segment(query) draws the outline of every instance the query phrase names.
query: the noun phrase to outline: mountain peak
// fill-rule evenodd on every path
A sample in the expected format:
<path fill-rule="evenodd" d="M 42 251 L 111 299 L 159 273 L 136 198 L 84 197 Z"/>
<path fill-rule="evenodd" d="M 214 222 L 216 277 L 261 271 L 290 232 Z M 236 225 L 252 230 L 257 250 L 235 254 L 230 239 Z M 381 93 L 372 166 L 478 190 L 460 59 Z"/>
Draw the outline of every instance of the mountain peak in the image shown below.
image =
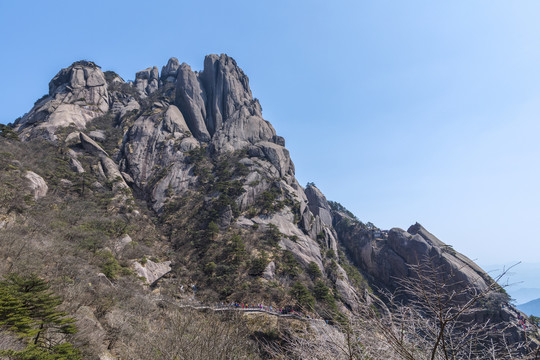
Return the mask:
<path fill-rule="evenodd" d="M 109 110 L 109 99 L 105 77 L 99 66 L 90 61 L 81 60 L 59 71 L 49 83 L 49 94 L 37 101 L 32 109 L 19 120 L 15 124 L 16 129 L 20 132 L 23 140 L 39 137 L 54 141 L 56 137 L 55 133 L 57 129 L 71 125 L 78 129 L 84 129 L 90 120 L 105 113 Z"/>
<path fill-rule="evenodd" d="M 50 159 L 39 164 L 28 162 L 23 166 L 42 178 L 49 191 L 26 206 L 45 206 L 25 216 L 35 216 L 32 223 L 55 222 L 41 215 L 66 207 L 69 219 L 51 227 L 51 232 L 68 228 L 70 232 L 57 239 L 51 235 L 50 249 L 65 249 L 72 265 L 82 258 L 101 262 L 107 287 L 115 280 L 114 267 L 126 266 L 141 270 L 145 264 L 161 264 L 165 271 L 149 280 L 151 286 L 158 286 L 173 304 L 178 298 L 186 299 L 187 283 L 205 301 L 270 303 L 274 306 L 296 306 L 337 316 L 361 316 L 361 309 L 384 303 L 384 291 L 394 291 L 403 281 L 414 277 L 414 267 L 424 260 L 456 278 L 460 287 L 478 292 L 492 289 L 494 281 L 473 262 L 438 239 L 417 222 L 406 231 L 400 229 L 382 230 L 370 223 L 364 224 L 338 203 L 328 201 L 322 192 L 311 182 L 303 189 L 295 177 L 295 170 L 284 140 L 263 117 L 260 103 L 253 97 L 247 76 L 231 56 L 211 54 L 205 57 L 203 71 L 197 72 L 172 57 L 160 72 L 156 65 L 137 72 L 133 82 L 124 82 L 112 72 L 104 72 L 92 62 L 79 61 L 62 70 L 51 80 L 49 93 L 15 124 L 22 141 L 14 145 L 5 140 L 0 145 L 27 147 L 41 146 L 42 142 L 28 143 L 37 138 L 46 138 Z M 490 320 L 508 327 L 517 340 L 520 330 L 510 324 L 501 304 L 508 301 L 500 290 L 488 304 L 499 311 Z M 90 276 L 80 281 L 84 288 L 106 297 L 118 290 L 112 286 L 102 295 Z M 137 289 L 145 295 L 147 289 L 126 271 L 125 280 L 130 290 Z M 18 169 L 7 175 L 16 176 L 25 159 L 5 163 L 2 169 Z M 53 254 L 55 264 L 60 264 L 64 251 Z M 41 267 L 61 273 L 67 266 Z M 101 272 L 100 267 L 89 264 L 93 276 Z M 101 320 L 110 318 L 107 307 L 100 316 Z M 131 311 L 112 304 L 113 311 Z M 80 235 L 84 238 L 79 246 L 73 246 Z M 3 194 L 10 194 L 11 188 L 2 188 Z M 483 315 L 484 308 L 479 305 L 477 314 Z M 88 204 L 93 213 L 85 213 Z M 157 255 L 150 261 L 146 255 Z"/>

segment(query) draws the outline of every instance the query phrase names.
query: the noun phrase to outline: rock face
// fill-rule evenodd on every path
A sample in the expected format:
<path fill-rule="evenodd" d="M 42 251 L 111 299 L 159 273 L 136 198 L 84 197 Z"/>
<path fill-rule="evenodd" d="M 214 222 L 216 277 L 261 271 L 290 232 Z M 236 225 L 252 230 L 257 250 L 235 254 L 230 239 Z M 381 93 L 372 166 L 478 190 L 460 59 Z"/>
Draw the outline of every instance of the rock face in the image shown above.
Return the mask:
<path fill-rule="evenodd" d="M 313 214 L 319 216 L 324 225 L 328 226 L 332 226 L 332 219 L 331 210 L 329 205 L 326 199 L 319 189 L 314 186 L 308 186 L 305 191 L 306 195 L 308 199 L 308 204 L 309 208 Z"/>
<path fill-rule="evenodd" d="M 185 117 L 188 126 L 195 137 L 202 142 L 212 142 L 212 146 L 219 151 L 234 151 L 263 142 L 269 142 L 281 147 L 285 144 L 277 137 L 274 129 L 267 121 L 263 120 L 259 102 L 252 95 L 247 77 L 237 65 L 233 59 L 224 54 L 220 56 L 210 55 L 205 58 L 203 71 L 195 74 L 185 62 L 178 68 L 176 82 L 176 104 Z M 268 145 L 260 144 L 260 148 L 267 149 Z M 288 168 L 283 170 L 287 173 L 290 169 L 290 163 Z"/>
<path fill-rule="evenodd" d="M 186 157 L 185 152 L 199 147 L 199 142 L 193 138 L 182 114 L 175 105 L 169 105 L 166 109 L 152 115 L 139 117 L 126 134 L 122 147 L 120 166 L 125 173 L 129 174 L 135 185 L 149 194 L 155 203 L 154 209 L 159 210 L 163 206 L 169 188 L 176 194 L 180 193 L 195 183 L 196 179 L 190 174 L 192 166 L 185 161 Z"/>
<path fill-rule="evenodd" d="M 383 286 L 392 289 L 396 287 L 396 280 L 413 276 L 408 265 L 414 265 L 426 260 L 433 261 L 435 266 L 449 272 L 457 273 L 457 279 L 473 285 L 481 291 L 488 286 L 486 282 L 489 278 L 488 274 L 463 255 L 456 252 L 427 231 L 418 223 L 410 227 L 408 231 L 396 228 L 391 229 L 387 235 L 376 229 L 371 229 L 352 219 L 348 215 L 341 212 L 333 211 L 334 225 L 341 243 L 346 249 L 353 262 L 360 268 L 370 274 L 374 280 Z"/>

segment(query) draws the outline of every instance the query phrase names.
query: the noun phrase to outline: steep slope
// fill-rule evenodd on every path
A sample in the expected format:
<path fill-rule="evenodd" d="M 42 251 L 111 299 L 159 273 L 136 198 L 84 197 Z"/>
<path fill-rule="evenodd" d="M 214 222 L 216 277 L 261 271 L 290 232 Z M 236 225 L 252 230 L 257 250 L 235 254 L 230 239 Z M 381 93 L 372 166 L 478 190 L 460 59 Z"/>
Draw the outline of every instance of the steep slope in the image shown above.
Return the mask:
<path fill-rule="evenodd" d="M 298 183 L 285 141 L 263 117 L 260 104 L 252 95 L 247 77 L 232 58 L 223 54 L 206 56 L 203 71 L 196 72 L 173 57 L 160 72 L 155 66 L 136 73 L 135 82 L 126 82 L 113 72 L 104 72 L 93 62 L 79 61 L 60 71 L 49 83 L 49 92 L 12 126 L 24 143 L 3 139 L 5 150 L 13 158 L 3 165 L 4 176 L 11 182 L 25 174 L 29 188 L 16 188 L 22 194 L 31 190 L 35 200 L 26 206 L 31 209 L 43 208 L 38 199 L 45 197 L 42 204 L 68 202 L 65 211 L 79 202 L 99 212 L 98 228 L 106 216 L 117 222 L 99 235 L 99 241 L 89 235 L 59 233 L 59 243 L 69 243 L 80 237 L 91 243 L 85 249 L 101 259 L 89 267 L 97 277 L 96 267 L 115 268 L 114 275 L 104 270 L 106 293 L 113 292 L 107 281 L 132 289 L 138 281 L 121 268 L 131 269 L 167 299 L 186 300 L 263 303 L 278 307 L 291 306 L 332 319 L 355 316 L 363 305 L 373 303 L 387 291 L 397 290 L 400 281 L 414 276 L 410 266 L 430 260 L 442 271 L 454 273 L 462 285 L 481 292 L 491 287 L 493 280 L 472 261 L 443 243 L 417 223 L 405 231 L 398 228 L 385 231 L 361 222 L 339 204 L 331 202 L 311 183 L 305 189 Z M 480 306 L 475 316 L 492 319 L 503 326 L 510 325 L 511 339 L 521 340 L 517 326 L 511 323 L 515 310 L 502 307 L 507 297 L 500 292 L 489 299 L 490 310 Z M 29 214 L 13 210 L 14 198 L 6 196 L 0 215 L 0 231 L 5 231 Z M 37 151 L 41 146 L 46 165 L 54 161 L 56 172 L 29 159 L 16 160 L 26 148 Z M 79 231 L 90 231 L 92 221 L 79 213 L 68 223 Z M 116 310 L 114 306 L 96 315 L 100 324 Z M 31 219 L 45 221 L 40 212 L 34 212 Z M 50 270 L 42 270 L 43 275 L 50 275 Z"/>
<path fill-rule="evenodd" d="M 141 197 L 150 202 L 157 213 L 162 213 L 166 204 L 170 205 L 191 191 L 203 191 L 207 197 L 203 202 L 190 207 L 205 207 L 192 231 L 203 231 L 212 222 L 219 224 L 222 231 L 229 227 L 241 230 L 261 225 L 261 232 L 275 228 L 278 237 L 275 250 L 268 260 L 278 257 L 278 249 L 291 252 L 303 268 L 314 262 L 324 274 L 325 268 L 317 236 L 323 236 L 324 248 L 337 251 L 336 235 L 330 230 L 331 225 L 310 211 L 306 195 L 294 176 L 294 166 L 285 147 L 283 138 L 277 136 L 271 124 L 263 119 L 258 101 L 252 97 L 247 77 L 232 58 L 225 55 L 208 55 L 204 62 L 204 71 L 194 73 L 187 64 L 181 64 L 176 69 L 177 60 L 171 59 L 166 67 L 168 82 L 159 82 L 157 87 L 148 85 L 157 78 L 156 68 L 137 73 L 135 83 L 125 83 L 117 76 L 109 74 L 109 85 L 99 90 L 109 102 L 107 107 L 92 108 L 94 122 L 111 121 L 107 126 L 122 128 L 124 133 L 119 147 L 109 149 L 110 155 L 89 137 L 99 141 L 99 131 L 78 134 L 77 130 L 84 130 L 91 119 L 66 116 L 61 122 L 55 121 L 56 110 L 46 113 L 44 109 L 57 109 L 69 105 L 73 113 L 85 111 L 91 103 L 96 105 L 94 85 L 104 81 L 87 80 L 106 76 L 92 63 L 78 62 L 60 72 L 51 82 L 49 95 L 15 124 L 23 139 L 30 140 L 44 135 L 43 128 L 47 129 L 45 138 L 69 146 L 74 164 L 82 150 L 99 158 L 96 171 L 106 180 L 114 183 L 119 203 L 129 200 L 130 193 L 126 183 Z M 351 309 L 359 299 L 356 289 L 349 284 L 346 272 L 336 263 L 335 287 Z M 177 247 L 184 239 L 170 239 Z M 270 265 L 268 277 L 273 277 Z M 233 158 L 236 164 L 226 162 Z M 236 172 L 229 173 L 236 165 Z M 176 80 L 170 79 L 176 72 Z"/>

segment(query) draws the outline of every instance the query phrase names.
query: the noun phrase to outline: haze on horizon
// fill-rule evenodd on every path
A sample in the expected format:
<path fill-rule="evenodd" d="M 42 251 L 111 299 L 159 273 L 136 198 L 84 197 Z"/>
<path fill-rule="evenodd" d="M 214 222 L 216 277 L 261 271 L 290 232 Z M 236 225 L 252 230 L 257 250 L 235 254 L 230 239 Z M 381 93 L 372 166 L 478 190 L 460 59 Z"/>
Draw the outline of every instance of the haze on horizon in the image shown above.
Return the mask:
<path fill-rule="evenodd" d="M 199 70 L 205 54 L 226 53 L 234 58 L 249 77 L 254 96 L 260 99 L 264 116 L 286 140 L 300 183 L 313 181 L 329 199 L 342 203 L 363 221 L 370 221 L 383 228 L 406 228 L 417 220 L 436 236 L 481 264 L 509 263 L 515 261 L 540 262 L 540 236 L 534 229 L 540 222 L 540 141 L 540 25 L 537 20 L 540 2 L 454 1 L 450 3 L 373 1 L 277 1 L 269 2 L 231 1 L 184 2 L 100 1 L 82 5 L 64 1 L 32 4 L 30 13 L 26 2 L 0 3 L 1 57 L 0 123 L 8 123 L 27 112 L 38 98 L 48 91 L 48 82 L 60 69 L 79 59 L 93 60 L 105 70 L 114 70 L 127 80 L 134 78 L 135 72 L 154 65 L 160 68 L 173 56 Z"/>

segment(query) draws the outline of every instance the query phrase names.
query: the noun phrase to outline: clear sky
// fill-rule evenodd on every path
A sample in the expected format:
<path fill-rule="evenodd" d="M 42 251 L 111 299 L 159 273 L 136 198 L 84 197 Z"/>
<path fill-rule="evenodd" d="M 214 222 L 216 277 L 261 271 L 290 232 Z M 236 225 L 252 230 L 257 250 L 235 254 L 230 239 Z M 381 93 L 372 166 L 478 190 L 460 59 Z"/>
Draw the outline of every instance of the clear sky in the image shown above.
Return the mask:
<path fill-rule="evenodd" d="M 0 1 L 0 110 L 0 122 L 10 122 L 30 109 L 34 101 L 48 91 L 48 81 L 61 69 L 80 59 L 93 60 L 105 70 L 114 70 L 127 79 L 133 79 L 135 72 L 156 64 L 160 69 L 172 55 L 200 70 L 205 54 L 226 53 L 235 58 L 249 77 L 254 96 L 260 98 L 264 116 L 286 140 L 301 184 L 313 180 L 329 199 L 341 202 L 363 221 L 371 221 L 382 228 L 407 227 L 417 221 L 459 251 L 484 264 L 504 263 L 518 260 L 540 263 L 540 164 L 540 29 L 538 1 L 457 0 L 449 1 L 386 0 L 358 1 L 277 0 L 181 1 Z"/>

